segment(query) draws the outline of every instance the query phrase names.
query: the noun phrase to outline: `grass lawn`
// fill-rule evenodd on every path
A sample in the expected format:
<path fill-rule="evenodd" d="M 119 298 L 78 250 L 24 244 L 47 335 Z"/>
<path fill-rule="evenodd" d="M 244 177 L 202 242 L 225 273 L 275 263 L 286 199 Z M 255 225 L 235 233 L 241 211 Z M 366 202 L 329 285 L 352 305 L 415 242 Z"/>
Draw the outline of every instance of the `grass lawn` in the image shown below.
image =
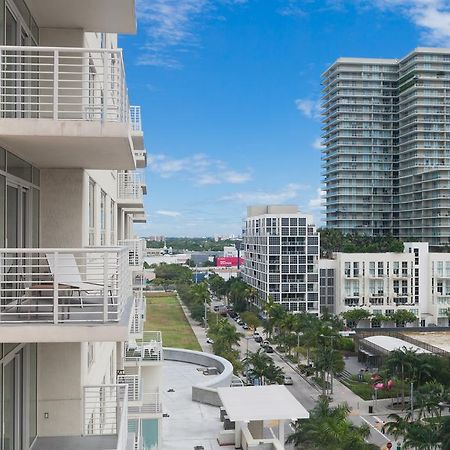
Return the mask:
<path fill-rule="evenodd" d="M 177 299 L 174 295 L 168 295 L 164 296 L 147 296 L 147 319 L 145 323 L 145 330 L 160 330 L 162 333 L 163 346 L 167 347 L 182 348 L 201 351 L 201 348 L 190 325 L 187 320 Z"/>

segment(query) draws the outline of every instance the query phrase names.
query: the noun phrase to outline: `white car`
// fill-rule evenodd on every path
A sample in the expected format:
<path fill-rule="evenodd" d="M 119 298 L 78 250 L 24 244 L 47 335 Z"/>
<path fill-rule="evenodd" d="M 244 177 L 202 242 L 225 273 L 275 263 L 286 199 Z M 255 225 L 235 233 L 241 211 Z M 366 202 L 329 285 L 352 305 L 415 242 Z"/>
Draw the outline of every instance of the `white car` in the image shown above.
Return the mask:
<path fill-rule="evenodd" d="M 207 343 L 210 344 L 214 344 L 214 340 L 208 337 L 206 340 Z"/>
<path fill-rule="evenodd" d="M 283 384 L 286 385 L 293 385 L 293 380 L 291 376 L 285 375 L 284 376 Z"/>

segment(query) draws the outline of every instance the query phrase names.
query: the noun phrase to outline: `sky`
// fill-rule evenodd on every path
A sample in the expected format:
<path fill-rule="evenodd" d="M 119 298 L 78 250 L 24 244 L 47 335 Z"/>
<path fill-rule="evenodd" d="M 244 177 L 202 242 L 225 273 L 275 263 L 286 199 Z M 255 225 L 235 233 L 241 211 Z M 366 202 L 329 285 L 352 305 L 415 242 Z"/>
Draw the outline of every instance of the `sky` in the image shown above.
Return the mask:
<path fill-rule="evenodd" d="M 123 49 L 131 104 L 141 105 L 145 143 L 150 162 L 145 174 L 148 190 L 145 201 L 147 224 L 138 226 L 139 235 L 200 236 L 240 234 L 247 206 L 254 204 L 297 204 L 301 211 L 313 215 L 318 226 L 322 225 L 321 201 L 320 103 L 321 73 L 340 56 L 401 58 L 417 46 L 450 46 L 450 0 L 137 0 L 138 35 L 120 37 L 119 44 Z"/>

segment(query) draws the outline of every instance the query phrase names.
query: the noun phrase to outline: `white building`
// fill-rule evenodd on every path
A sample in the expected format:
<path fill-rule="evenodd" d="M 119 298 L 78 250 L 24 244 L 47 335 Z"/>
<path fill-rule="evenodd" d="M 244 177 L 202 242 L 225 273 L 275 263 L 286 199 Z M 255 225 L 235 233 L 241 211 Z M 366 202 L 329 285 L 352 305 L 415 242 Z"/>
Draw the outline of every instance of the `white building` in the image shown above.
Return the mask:
<path fill-rule="evenodd" d="M 450 296 L 450 254 L 429 252 L 428 243 L 405 243 L 404 253 L 336 253 L 333 260 L 320 260 L 321 304 L 329 303 L 329 298 L 325 299 L 325 294 L 330 294 L 329 288 L 334 288 L 334 308 L 330 308 L 337 314 L 356 308 L 365 308 L 373 314 L 388 315 L 399 309 L 412 311 L 419 318 L 415 326 L 426 326 L 433 324 L 444 326 L 449 326 Z M 369 321 L 363 321 L 360 326 L 370 326 Z M 379 326 L 375 320 L 372 326 Z M 391 323 L 385 323 L 389 326 L 396 326 Z"/>
<path fill-rule="evenodd" d="M 291 312 L 307 311 L 315 314 L 319 314 L 318 280 L 319 235 L 312 221 L 312 217 L 299 212 L 298 207 L 289 205 L 248 206 L 243 235 L 244 265 L 242 269 L 243 279 L 258 291 L 260 299 L 265 301 L 270 297 Z"/>
<path fill-rule="evenodd" d="M 143 243 L 134 237 L 133 224 L 146 221 L 143 200 L 146 187 L 136 169 L 145 167 L 146 161 L 139 107 L 130 107 L 121 50 L 117 48 L 117 33 L 134 33 L 136 19 L 133 0 L 0 0 L 2 10 L 0 49 L 2 92 L 0 100 L 0 329 L 0 446 L 2 450 L 104 448 L 121 450 L 143 448 L 142 426 L 158 429 L 161 410 L 158 387 L 163 356 L 160 332 L 144 333 L 145 303 L 142 291 Z"/>

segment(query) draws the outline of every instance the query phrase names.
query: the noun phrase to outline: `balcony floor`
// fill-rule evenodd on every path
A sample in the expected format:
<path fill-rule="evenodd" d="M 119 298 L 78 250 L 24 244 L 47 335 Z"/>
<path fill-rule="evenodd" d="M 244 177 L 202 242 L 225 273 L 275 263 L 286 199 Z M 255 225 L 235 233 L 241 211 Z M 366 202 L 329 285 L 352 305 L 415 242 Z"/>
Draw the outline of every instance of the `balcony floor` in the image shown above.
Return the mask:
<path fill-rule="evenodd" d="M 38 437 L 31 450 L 95 450 L 109 450 L 117 447 L 117 436 L 63 436 L 59 437 Z"/>

